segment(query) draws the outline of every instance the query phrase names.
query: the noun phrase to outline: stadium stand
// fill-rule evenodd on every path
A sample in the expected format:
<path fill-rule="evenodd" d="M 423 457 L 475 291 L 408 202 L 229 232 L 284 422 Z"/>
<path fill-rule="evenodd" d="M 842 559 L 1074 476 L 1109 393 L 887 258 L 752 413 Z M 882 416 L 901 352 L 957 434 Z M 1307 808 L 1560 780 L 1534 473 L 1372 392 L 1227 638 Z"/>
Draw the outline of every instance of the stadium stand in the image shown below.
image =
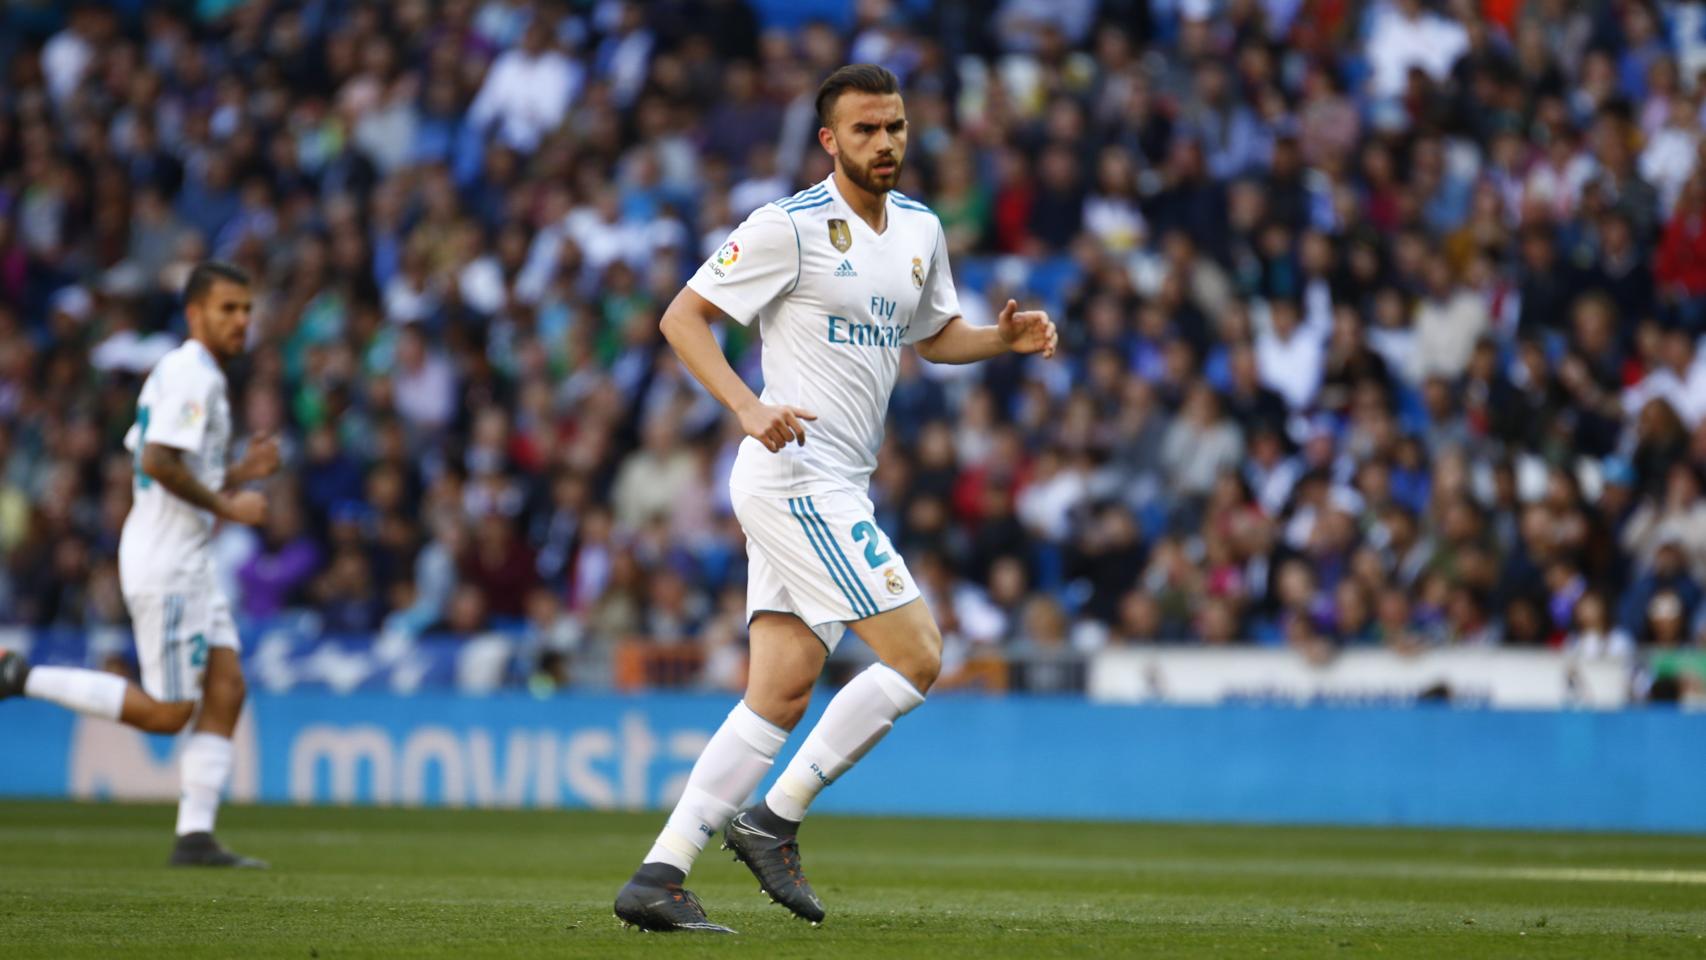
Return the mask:
<path fill-rule="evenodd" d="M 465 661 L 498 636 L 491 684 L 741 685 L 743 551 L 723 482 L 739 433 L 672 360 L 656 320 L 685 277 L 752 208 L 826 175 L 810 104 L 817 79 L 842 61 L 879 61 L 902 77 L 913 127 L 903 191 L 930 203 L 948 231 L 967 316 L 982 323 L 1008 295 L 1047 306 L 1061 322 L 1065 360 L 937 369 L 907 357 L 873 494 L 880 522 L 910 559 L 948 636 L 949 683 L 985 689 L 1079 690 L 1089 652 L 1142 643 L 1288 646 L 1318 658 L 1350 646 L 1559 648 L 1591 659 L 1657 652 L 1654 691 L 1706 690 L 1699 640 L 1706 631 L 1706 352 L 1706 13 L 1694 3 L 1191 0 L 966 3 L 268 2 L 8 4 L 0 23 L 0 621 L 113 651 L 125 625 L 113 557 L 133 469 L 120 445 L 142 375 L 184 332 L 175 297 L 190 263 L 211 254 L 262 278 L 258 343 L 233 380 L 241 434 L 278 432 L 289 463 L 265 529 L 225 529 L 218 541 L 254 657 L 385 660 L 388 636 Z M 757 377 L 751 331 L 725 330 L 728 355 Z"/>

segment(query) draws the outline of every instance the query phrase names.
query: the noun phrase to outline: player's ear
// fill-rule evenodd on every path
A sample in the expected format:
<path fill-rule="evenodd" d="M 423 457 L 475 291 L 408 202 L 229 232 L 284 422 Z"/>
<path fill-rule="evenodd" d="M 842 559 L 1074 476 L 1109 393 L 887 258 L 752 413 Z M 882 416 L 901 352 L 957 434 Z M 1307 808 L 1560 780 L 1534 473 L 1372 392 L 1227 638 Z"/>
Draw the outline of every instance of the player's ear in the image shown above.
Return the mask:
<path fill-rule="evenodd" d="M 825 151 L 834 158 L 838 153 L 838 148 L 833 131 L 828 127 L 819 127 L 818 136 L 820 144 Z"/>

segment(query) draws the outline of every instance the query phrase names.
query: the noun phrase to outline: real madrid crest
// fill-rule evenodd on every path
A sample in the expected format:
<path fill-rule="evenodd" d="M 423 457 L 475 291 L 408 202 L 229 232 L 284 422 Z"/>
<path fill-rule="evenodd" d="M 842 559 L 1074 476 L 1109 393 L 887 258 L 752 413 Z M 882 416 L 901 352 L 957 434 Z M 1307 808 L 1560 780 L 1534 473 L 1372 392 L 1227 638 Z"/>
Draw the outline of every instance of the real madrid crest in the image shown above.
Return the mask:
<path fill-rule="evenodd" d="M 828 230 L 830 242 L 838 251 L 843 253 L 847 252 L 853 242 L 847 221 L 840 219 L 829 219 L 828 224 Z"/>
<path fill-rule="evenodd" d="M 893 567 L 884 570 L 885 585 L 888 592 L 892 595 L 899 595 L 903 593 L 905 589 L 904 581 Z"/>
<path fill-rule="evenodd" d="M 924 283 L 924 273 L 922 261 L 918 256 L 912 259 L 912 281 L 917 289 L 921 290 Z"/>

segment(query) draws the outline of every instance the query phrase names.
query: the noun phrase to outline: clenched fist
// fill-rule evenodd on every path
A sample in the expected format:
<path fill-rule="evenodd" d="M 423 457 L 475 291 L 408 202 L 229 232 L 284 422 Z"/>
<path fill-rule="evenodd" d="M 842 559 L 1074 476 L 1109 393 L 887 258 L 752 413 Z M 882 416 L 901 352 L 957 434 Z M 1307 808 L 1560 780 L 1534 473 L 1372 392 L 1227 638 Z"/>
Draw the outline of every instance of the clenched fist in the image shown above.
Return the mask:
<path fill-rule="evenodd" d="M 791 442 L 797 442 L 803 446 L 806 441 L 806 427 L 802 421 L 817 420 L 816 415 L 800 408 L 781 405 L 769 405 L 756 401 L 736 411 L 742 431 L 762 443 L 771 452 L 777 452 Z"/>
<path fill-rule="evenodd" d="M 1043 353 L 1046 358 L 1053 358 L 1058 342 L 1058 336 L 1055 325 L 1044 311 L 1019 311 L 1016 301 L 1008 300 L 998 317 L 998 327 L 1001 338 L 1013 352 L 1024 354 Z"/>

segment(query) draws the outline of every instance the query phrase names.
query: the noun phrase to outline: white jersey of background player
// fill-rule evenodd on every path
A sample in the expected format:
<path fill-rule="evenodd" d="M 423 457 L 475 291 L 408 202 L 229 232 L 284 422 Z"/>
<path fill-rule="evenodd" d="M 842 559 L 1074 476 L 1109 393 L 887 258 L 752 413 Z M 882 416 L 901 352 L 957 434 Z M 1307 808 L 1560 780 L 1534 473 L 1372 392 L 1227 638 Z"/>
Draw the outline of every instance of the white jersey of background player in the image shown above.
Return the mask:
<path fill-rule="evenodd" d="M 221 263 L 203 263 L 193 270 L 185 289 L 185 311 L 191 338 L 158 361 L 139 394 L 136 420 L 124 441 L 135 462 L 132 503 L 119 545 L 120 582 L 136 638 L 142 681 L 140 688 L 113 674 L 78 668 L 30 666 L 17 654 L 0 656 L 0 698 L 19 693 L 156 733 L 178 733 L 195 717 L 195 727 L 181 758 L 182 791 L 171 863 L 176 865 L 265 867 L 265 863 L 228 852 L 211 836 L 218 805 L 232 768 L 232 736 L 244 702 L 245 686 L 238 657 L 239 642 L 228 602 L 215 581 L 209 544 L 215 519 L 258 525 L 266 516 L 264 495 L 234 487 L 271 474 L 279 464 L 277 444 L 269 437 L 251 441 L 243 461 L 226 468 L 232 421 L 223 364 L 244 351 L 252 308 L 249 280 L 241 270 Z"/>
<path fill-rule="evenodd" d="M 729 481 L 735 513 L 748 539 L 751 667 L 746 695 L 712 738 L 691 773 L 680 803 L 615 905 L 620 919 L 649 929 L 722 931 L 680 885 L 711 834 L 727 825 L 725 842 L 759 879 L 763 891 L 805 920 L 820 922 L 825 910 L 802 873 L 796 837 L 809 803 L 883 738 L 898 718 L 922 703 L 940 668 L 941 636 L 903 560 L 874 519 L 867 493 L 902 348 L 935 362 L 967 363 L 1009 352 L 1053 354 L 1057 335 L 1046 315 L 1007 304 L 994 327 L 971 327 L 960 316 L 941 223 L 925 206 L 895 192 L 908 139 L 904 107 L 894 75 L 875 65 L 854 65 L 837 70 L 818 91 L 819 141 L 836 163 L 826 181 L 755 212 L 699 270 L 665 313 L 662 330 L 688 369 L 737 416 L 746 435 Z M 740 811 L 803 714 L 823 664 L 849 625 L 881 659 L 840 690 L 763 802 Z M 764 391 L 755 397 L 724 358 L 708 324 L 723 316 L 761 326 Z"/>

